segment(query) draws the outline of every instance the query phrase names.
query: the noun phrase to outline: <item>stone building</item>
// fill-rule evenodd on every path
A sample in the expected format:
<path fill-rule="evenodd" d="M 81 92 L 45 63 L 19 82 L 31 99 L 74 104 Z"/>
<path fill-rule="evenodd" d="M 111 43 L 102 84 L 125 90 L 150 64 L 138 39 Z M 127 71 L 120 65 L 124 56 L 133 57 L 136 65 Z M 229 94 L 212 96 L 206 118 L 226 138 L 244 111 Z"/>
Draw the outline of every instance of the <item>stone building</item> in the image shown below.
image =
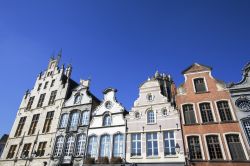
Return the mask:
<path fill-rule="evenodd" d="M 1 160 L 1 156 L 7 141 L 9 136 L 6 134 L 5 134 L 1 137 L 0 142 L 0 158 Z"/>
<path fill-rule="evenodd" d="M 58 67 L 61 55 L 56 58 L 51 58 L 47 69 L 39 74 L 36 80 L 34 87 L 31 91 L 27 91 L 24 96 L 22 100 L 21 104 L 18 110 L 15 121 L 12 128 L 5 148 L 3 152 L 2 159 L 0 162 L 0 166 L 13 166 L 11 165 L 20 166 L 29 165 L 40 166 L 49 165 L 50 161 L 51 154 L 58 122 L 60 115 L 61 109 L 64 101 L 70 91 L 71 87 L 75 87 L 75 82 L 70 79 L 71 71 L 72 69 L 70 65 L 66 69 L 62 66 L 61 68 Z"/>
<path fill-rule="evenodd" d="M 126 117 L 127 122 L 126 161 L 128 163 L 135 163 L 138 165 L 164 165 L 179 166 L 184 165 L 185 161 L 181 128 L 180 121 L 180 117 L 178 112 L 175 108 L 175 104 L 174 100 L 175 94 L 175 88 L 173 80 L 168 76 L 164 74 L 160 74 L 157 72 L 153 78 L 150 78 L 141 85 L 139 89 L 139 95 L 138 99 L 134 103 L 134 105 L 129 113 Z"/>
<path fill-rule="evenodd" d="M 185 81 L 178 89 L 176 100 L 178 107 L 181 113 L 182 126 L 185 149 L 187 156 L 188 165 L 194 165 L 198 166 L 203 165 L 212 165 L 216 166 L 225 165 L 249 165 L 249 159 L 242 135 L 239 123 L 235 114 L 235 108 L 231 100 L 229 91 L 224 83 L 214 78 L 211 73 L 212 68 L 207 66 L 202 65 L 195 63 L 183 71 L 182 74 L 184 75 Z"/>
<path fill-rule="evenodd" d="M 78 86 L 72 90 L 72 93 L 69 99 L 65 101 L 62 109 L 59 123 L 57 127 L 58 128 L 55 139 L 55 145 L 54 143 L 52 162 L 51 160 L 52 165 L 71 165 L 78 166 L 82 165 L 85 157 L 86 151 L 86 145 L 88 132 L 89 120 L 90 122 L 92 112 L 96 107 L 99 103 L 99 101 L 89 90 L 89 80 L 85 81 L 86 80 L 81 80 Z"/>
<path fill-rule="evenodd" d="M 100 105 L 96 108 L 92 114 L 92 118 L 90 122 L 88 133 L 87 158 L 88 160 L 92 158 L 96 160 L 95 163 L 102 163 L 102 164 L 122 162 L 125 158 L 125 140 L 126 124 L 125 117 L 126 111 L 124 107 L 116 100 L 116 95 L 117 89 L 108 88 L 103 92 L 104 98 Z"/>
<path fill-rule="evenodd" d="M 250 155 L 250 61 L 243 69 L 242 79 L 241 81 L 237 83 L 233 83 L 229 85 L 229 89 L 231 94 L 232 100 L 235 106 L 236 110 L 236 115 L 240 123 L 240 126 L 242 130 L 243 134 L 243 138 L 245 142 L 249 157 Z"/>

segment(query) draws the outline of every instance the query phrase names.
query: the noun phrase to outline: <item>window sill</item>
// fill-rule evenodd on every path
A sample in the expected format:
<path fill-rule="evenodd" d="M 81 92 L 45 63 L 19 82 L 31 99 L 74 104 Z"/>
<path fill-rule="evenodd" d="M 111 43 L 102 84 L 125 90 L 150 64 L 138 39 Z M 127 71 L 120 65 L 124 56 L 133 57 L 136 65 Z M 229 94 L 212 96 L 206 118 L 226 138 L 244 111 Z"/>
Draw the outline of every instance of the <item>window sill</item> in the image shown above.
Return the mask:
<path fill-rule="evenodd" d="M 147 125 L 153 125 L 158 124 L 156 122 L 154 123 L 147 123 Z"/>
<path fill-rule="evenodd" d="M 159 159 L 161 157 L 159 156 L 147 156 L 146 159 Z"/>
<path fill-rule="evenodd" d="M 201 94 L 210 93 L 210 91 L 204 91 L 200 92 L 195 92 L 195 94 Z"/>
<path fill-rule="evenodd" d="M 165 155 L 164 158 L 178 158 L 180 156 L 176 155 Z"/>
<path fill-rule="evenodd" d="M 200 125 L 200 123 L 193 123 L 189 124 L 182 124 L 185 126 L 189 126 Z"/>
<path fill-rule="evenodd" d="M 218 122 L 208 122 L 204 123 L 201 123 L 201 125 L 206 125 L 219 124 Z"/>
<path fill-rule="evenodd" d="M 232 120 L 230 121 L 221 121 L 220 124 L 233 123 L 238 123 L 238 121 Z"/>
<path fill-rule="evenodd" d="M 134 156 L 130 157 L 130 159 L 142 159 L 144 157 L 140 156 Z"/>

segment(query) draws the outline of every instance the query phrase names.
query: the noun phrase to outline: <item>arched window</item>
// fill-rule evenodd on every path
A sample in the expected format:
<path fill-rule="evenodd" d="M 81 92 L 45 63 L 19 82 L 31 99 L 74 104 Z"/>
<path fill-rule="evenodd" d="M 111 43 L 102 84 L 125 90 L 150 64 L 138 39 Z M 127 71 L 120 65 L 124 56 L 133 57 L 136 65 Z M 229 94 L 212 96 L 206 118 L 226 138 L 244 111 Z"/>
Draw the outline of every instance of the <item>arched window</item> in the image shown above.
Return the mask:
<path fill-rule="evenodd" d="M 110 136 L 108 135 L 103 135 L 102 137 L 101 135 L 100 148 L 100 157 L 110 157 L 110 149 L 111 145 L 109 144 L 111 144 L 110 140 Z"/>
<path fill-rule="evenodd" d="M 147 123 L 155 123 L 155 116 L 153 110 L 151 110 L 147 112 Z"/>
<path fill-rule="evenodd" d="M 71 128 L 76 128 L 78 124 L 79 114 L 78 112 L 74 112 L 71 114 L 70 127 Z"/>
<path fill-rule="evenodd" d="M 77 94 L 74 99 L 74 104 L 79 104 L 81 102 L 82 96 L 83 95 Z"/>
<path fill-rule="evenodd" d="M 107 114 L 105 116 L 104 114 L 103 122 L 103 126 L 110 126 L 111 124 L 111 116 Z"/>
<path fill-rule="evenodd" d="M 58 136 L 56 140 L 55 148 L 54 152 L 54 156 L 59 156 L 63 153 L 62 152 L 64 141 L 64 137 L 62 136 Z"/>
<path fill-rule="evenodd" d="M 113 156 L 116 157 L 123 157 L 124 153 L 123 155 L 124 151 L 124 138 L 123 134 L 116 134 L 114 137 L 113 153 Z"/>
<path fill-rule="evenodd" d="M 77 138 L 77 143 L 76 152 L 76 156 L 83 156 L 85 148 L 86 139 L 86 135 L 84 134 L 79 134 Z"/>
<path fill-rule="evenodd" d="M 73 153 L 74 146 L 74 142 L 75 140 L 73 136 L 69 136 L 71 137 L 68 137 L 66 144 L 65 151 L 64 155 L 67 156 L 71 156 Z"/>
<path fill-rule="evenodd" d="M 89 121 L 89 112 L 88 111 L 84 111 L 82 114 L 82 123 L 81 121 L 82 125 L 88 125 Z"/>
<path fill-rule="evenodd" d="M 90 138 L 89 136 L 88 145 L 88 152 L 87 150 L 88 157 L 93 157 L 93 158 L 97 157 L 97 137 L 95 136 L 91 136 Z"/>
<path fill-rule="evenodd" d="M 68 118 L 68 114 L 64 114 L 61 116 L 60 127 L 60 128 L 64 128 L 67 127 Z"/>

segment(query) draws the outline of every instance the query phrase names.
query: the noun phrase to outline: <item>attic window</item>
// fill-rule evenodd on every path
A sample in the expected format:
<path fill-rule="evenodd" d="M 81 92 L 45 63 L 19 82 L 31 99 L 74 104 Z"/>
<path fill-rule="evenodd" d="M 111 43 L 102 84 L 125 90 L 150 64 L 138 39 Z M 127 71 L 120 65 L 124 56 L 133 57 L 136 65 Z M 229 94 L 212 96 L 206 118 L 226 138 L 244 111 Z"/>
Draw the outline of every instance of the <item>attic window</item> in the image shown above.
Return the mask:
<path fill-rule="evenodd" d="M 148 95 L 147 93 L 147 100 L 149 101 L 153 101 L 153 96 L 150 92 Z"/>
<path fill-rule="evenodd" d="M 81 94 L 77 94 L 75 97 L 74 102 L 74 104 L 79 104 L 81 102 L 82 96 Z"/>
<path fill-rule="evenodd" d="M 194 84 L 196 93 L 200 93 L 205 92 L 207 91 L 205 83 L 204 78 L 197 78 L 195 79 L 194 80 Z"/>

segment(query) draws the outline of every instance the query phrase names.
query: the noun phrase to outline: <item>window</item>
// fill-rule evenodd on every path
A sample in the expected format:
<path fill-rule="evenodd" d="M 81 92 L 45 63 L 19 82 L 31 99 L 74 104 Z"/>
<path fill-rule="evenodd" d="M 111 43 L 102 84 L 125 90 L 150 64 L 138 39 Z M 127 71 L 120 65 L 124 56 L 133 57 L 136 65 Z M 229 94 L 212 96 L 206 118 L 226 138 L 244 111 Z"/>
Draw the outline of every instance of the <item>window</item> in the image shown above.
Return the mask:
<path fill-rule="evenodd" d="M 188 144 L 190 159 L 193 160 L 202 159 L 202 155 L 201 150 L 199 138 L 198 136 L 189 136 L 188 138 L 187 136 Z"/>
<path fill-rule="evenodd" d="M 58 136 L 56 140 L 55 148 L 54 155 L 55 156 L 60 156 L 62 153 L 64 141 L 64 137 L 62 136 Z"/>
<path fill-rule="evenodd" d="M 150 123 L 155 123 L 155 116 L 153 110 L 149 110 L 147 113 L 147 123 L 152 124 Z"/>
<path fill-rule="evenodd" d="M 11 145 L 8 153 L 6 159 L 10 159 L 14 157 L 17 146 L 18 145 Z"/>
<path fill-rule="evenodd" d="M 30 110 L 31 108 L 35 97 L 33 96 L 34 97 L 30 97 L 27 105 L 26 110 Z"/>
<path fill-rule="evenodd" d="M 215 121 L 213 119 L 212 111 L 211 110 L 210 103 L 203 103 L 199 104 L 201 115 L 203 123 L 211 122 Z"/>
<path fill-rule="evenodd" d="M 41 82 L 38 86 L 37 92 L 38 91 L 40 91 L 42 84 Z"/>
<path fill-rule="evenodd" d="M 53 87 L 55 82 L 55 79 L 53 79 L 51 83 L 50 87 Z"/>
<path fill-rule="evenodd" d="M 248 140 L 249 145 L 250 143 L 250 118 L 246 118 L 241 120 L 242 122 L 243 127 L 247 138 Z"/>
<path fill-rule="evenodd" d="M 198 78 L 194 79 L 194 82 L 195 90 L 197 93 L 202 92 L 206 92 L 207 91 L 205 83 L 203 78 Z"/>
<path fill-rule="evenodd" d="M 77 140 L 76 155 L 77 156 L 83 156 L 84 154 L 85 147 L 86 141 L 86 135 L 84 134 L 80 134 L 79 136 L 78 134 Z"/>
<path fill-rule="evenodd" d="M 67 126 L 68 118 L 68 114 L 64 114 L 61 116 L 60 127 L 61 128 L 66 128 Z"/>
<path fill-rule="evenodd" d="M 168 115 L 167 110 L 165 107 L 163 110 L 162 108 L 162 114 L 163 116 L 167 116 Z"/>
<path fill-rule="evenodd" d="M 79 104 L 81 102 L 82 96 L 83 95 L 78 94 L 75 96 L 74 103 L 75 104 Z"/>
<path fill-rule="evenodd" d="M 40 142 L 38 146 L 37 152 L 36 155 L 37 156 L 41 157 L 44 156 L 45 152 L 45 150 L 47 142 Z"/>
<path fill-rule="evenodd" d="M 48 132 L 50 131 L 51 125 L 53 119 L 54 113 L 54 111 L 49 111 L 51 112 L 47 112 L 47 113 L 44 126 L 43 129 L 43 133 Z"/>
<path fill-rule="evenodd" d="M 110 126 L 111 124 L 111 116 L 107 114 L 105 116 L 104 114 L 103 122 L 103 126 Z"/>
<path fill-rule="evenodd" d="M 185 124 L 192 124 L 196 123 L 195 115 L 194 111 L 193 106 L 192 104 L 187 104 L 182 106 L 183 110 L 183 111 L 184 116 Z"/>
<path fill-rule="evenodd" d="M 112 108 L 112 104 L 111 101 L 107 101 L 105 104 L 105 106 L 107 109 L 111 109 Z"/>
<path fill-rule="evenodd" d="M 37 105 L 37 108 L 39 108 L 43 106 L 43 104 L 45 97 L 45 93 L 43 94 L 41 94 Z"/>
<path fill-rule="evenodd" d="M 51 105 L 55 103 L 55 100 L 57 92 L 56 90 L 54 91 L 52 91 L 51 94 L 48 105 Z"/>
<path fill-rule="evenodd" d="M 153 133 L 147 133 L 146 136 L 146 144 L 147 152 L 147 156 L 158 156 L 158 146 L 157 133 L 155 132 Z"/>
<path fill-rule="evenodd" d="M 164 154 L 167 155 L 174 155 L 176 154 L 175 149 L 175 142 L 174 131 L 165 131 L 164 134 Z"/>
<path fill-rule="evenodd" d="M 24 144 L 23 150 L 22 151 L 21 158 L 27 158 L 29 154 L 31 146 L 31 143 L 27 143 L 29 144 Z"/>
<path fill-rule="evenodd" d="M 82 125 L 88 125 L 89 121 L 89 112 L 88 111 L 84 111 L 82 114 Z"/>
<path fill-rule="evenodd" d="M 78 124 L 79 117 L 79 113 L 78 112 L 74 112 L 71 114 L 70 127 L 72 129 L 76 129 Z"/>
<path fill-rule="evenodd" d="M 68 138 L 66 142 L 65 152 L 64 155 L 67 156 L 71 156 L 73 153 L 74 145 L 74 141 L 75 141 L 73 136 L 72 136 L 68 137 Z"/>
<path fill-rule="evenodd" d="M 140 113 L 139 112 L 135 112 L 135 118 L 138 119 L 140 118 Z"/>
<path fill-rule="evenodd" d="M 89 136 L 88 149 L 88 157 L 93 157 L 93 158 L 97 157 L 97 137 L 95 136 L 91 136 L 90 138 Z"/>
<path fill-rule="evenodd" d="M 124 139 L 124 138 L 123 134 L 116 134 L 115 136 L 114 134 L 114 139 L 113 152 L 113 156 L 116 157 L 122 157 L 123 155 Z"/>
<path fill-rule="evenodd" d="M 37 114 L 33 115 L 33 116 L 32 120 L 28 134 L 29 135 L 30 135 L 34 134 L 36 129 L 40 114 Z"/>
<path fill-rule="evenodd" d="M 222 153 L 220 145 L 218 136 L 214 135 L 210 135 L 212 136 L 206 136 L 208 150 L 209 152 L 210 160 L 219 160 L 223 159 Z"/>
<path fill-rule="evenodd" d="M 148 101 L 153 101 L 153 95 L 151 93 L 147 94 L 147 97 L 146 97 Z"/>
<path fill-rule="evenodd" d="M 231 121 L 233 120 L 232 117 L 230 109 L 227 101 L 221 101 L 217 102 L 217 105 L 221 120 L 222 121 Z"/>
<path fill-rule="evenodd" d="M 242 145 L 240 141 L 239 136 L 238 134 L 229 134 L 231 135 L 226 135 L 226 138 L 228 145 L 232 160 L 246 160 L 245 153 L 244 153 Z"/>
<path fill-rule="evenodd" d="M 133 133 L 135 134 L 131 134 L 131 156 L 141 156 L 141 134 L 139 133 Z"/>
<path fill-rule="evenodd" d="M 101 135 L 100 146 L 100 157 L 110 157 L 110 146 L 111 148 L 110 136 L 108 135 L 103 135 L 102 137 Z"/>
<path fill-rule="evenodd" d="M 19 123 L 17 129 L 15 133 L 15 137 L 20 136 L 22 132 L 22 130 L 24 126 L 26 119 L 26 117 L 21 117 L 19 121 Z"/>
<path fill-rule="evenodd" d="M 46 89 L 48 85 L 48 80 L 46 83 L 45 81 L 44 89 Z"/>

